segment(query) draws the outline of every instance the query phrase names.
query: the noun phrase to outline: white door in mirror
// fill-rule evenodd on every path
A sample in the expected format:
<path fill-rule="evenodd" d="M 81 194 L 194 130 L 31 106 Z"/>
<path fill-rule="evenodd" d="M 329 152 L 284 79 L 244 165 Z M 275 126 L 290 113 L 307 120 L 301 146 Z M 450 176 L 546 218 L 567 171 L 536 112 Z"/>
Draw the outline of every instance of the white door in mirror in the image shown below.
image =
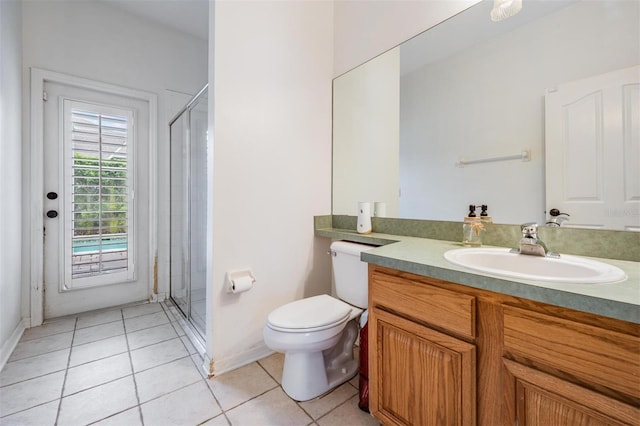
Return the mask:
<path fill-rule="evenodd" d="M 640 231 L 640 134 L 637 130 L 640 126 L 640 66 L 635 66 L 560 85 L 545 95 L 546 208 L 548 213 L 553 207 L 570 214 L 570 218 L 562 226 Z"/>

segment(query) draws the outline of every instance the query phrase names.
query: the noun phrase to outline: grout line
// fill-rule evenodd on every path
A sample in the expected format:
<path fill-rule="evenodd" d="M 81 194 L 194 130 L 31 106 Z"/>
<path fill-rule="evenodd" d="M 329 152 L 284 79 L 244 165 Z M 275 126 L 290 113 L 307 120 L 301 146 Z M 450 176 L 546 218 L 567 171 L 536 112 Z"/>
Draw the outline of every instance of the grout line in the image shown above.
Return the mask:
<path fill-rule="evenodd" d="M 58 401 L 58 399 L 54 399 L 52 400 L 51 400 L 39 403 L 36 405 L 13 412 L 8 414 L 0 413 L 0 419 L 5 419 L 15 415 L 23 412 L 28 411 L 34 408 L 40 407 L 47 404 Z"/>
<path fill-rule="evenodd" d="M 107 419 L 109 419 L 125 412 L 132 409 L 139 407 L 138 405 L 135 406 L 126 408 L 118 412 L 111 414 L 108 416 L 98 420 L 92 422 L 87 424 L 87 426 L 96 424 L 101 422 Z"/>
<path fill-rule="evenodd" d="M 264 395 L 280 387 L 280 386 L 276 384 L 277 385 L 266 390 L 261 393 L 254 396 L 226 410 L 223 410 L 225 413 L 233 410 L 243 405 Z M 213 392 L 210 387 L 209 387 L 211 391 L 215 399 L 215 395 Z"/>
<path fill-rule="evenodd" d="M 77 330 L 85 330 L 90 328 L 95 327 L 101 326 L 118 322 L 119 320 L 114 320 L 112 321 L 107 321 L 94 324 L 91 324 L 86 326 L 78 327 Z"/>
<path fill-rule="evenodd" d="M 72 338 L 70 344 L 68 357 L 67 361 L 67 365 L 65 370 L 63 382 L 60 393 L 60 397 L 57 411 L 56 416 L 54 423 L 54 426 L 58 424 L 58 422 L 61 410 L 61 407 L 63 400 L 64 391 L 67 379 L 71 356 L 73 349 L 73 342 L 75 338 L 76 329 L 78 320 L 78 318 L 76 315 L 74 326 Z"/>
<path fill-rule="evenodd" d="M 139 371 L 134 371 L 133 374 L 138 374 L 144 372 L 146 372 L 155 368 L 162 367 L 177 361 L 185 359 L 190 357 L 190 355 L 186 355 L 186 356 L 181 357 L 168 361 L 162 363 Z"/>
<path fill-rule="evenodd" d="M 36 376 L 26 378 L 10 383 L 4 384 L 0 384 L 0 392 L 4 388 L 36 379 L 46 376 L 51 374 L 58 373 L 65 370 L 66 366 L 61 368 L 53 371 L 49 371 L 45 373 L 40 374 Z M 64 350 L 68 350 L 66 349 L 61 349 L 59 350 L 53 351 L 51 352 L 56 352 Z M 68 348 L 69 350 L 70 352 L 70 348 Z M 22 360 L 18 360 L 16 361 L 20 361 Z M 0 417 L 2 417 L 1 414 Z M 47 354 L 42 354 L 45 355 Z"/>
<path fill-rule="evenodd" d="M 144 425 L 144 421 L 141 406 L 140 400 L 135 372 L 132 360 L 131 352 L 129 344 L 126 323 L 123 310 L 121 308 L 121 313 L 125 338 L 125 342 L 127 347 L 127 352 L 130 363 L 131 372 L 134 385 L 134 389 L 136 398 L 139 417 L 142 425 Z"/>
<path fill-rule="evenodd" d="M 31 358 L 48 354 L 54 352 L 62 350 L 67 349 L 67 347 L 62 347 L 60 348 L 46 351 L 42 353 L 38 353 L 20 358 L 8 361 L 5 365 L 13 362 L 20 361 Z M 29 343 L 34 342 L 37 340 L 46 338 L 57 335 L 65 334 L 74 333 L 74 329 L 63 333 L 59 333 L 51 335 L 44 336 L 40 338 L 25 341 L 21 341 L 18 343 Z M 16 352 L 17 345 L 10 357 Z M 71 346 L 68 347 L 71 348 Z"/>
<path fill-rule="evenodd" d="M 25 343 L 30 342 L 44 338 L 58 335 L 68 333 L 74 331 L 72 328 L 68 330 L 59 331 L 32 338 L 27 337 L 29 338 L 24 339 L 24 335 L 23 334 L 23 338 L 20 339 L 19 343 Z"/>
<path fill-rule="evenodd" d="M 175 389 L 170 391 L 154 397 L 139 404 L 140 406 L 146 404 L 150 402 L 167 396 L 177 392 L 198 383 L 201 379 L 198 379 L 198 380 Z"/>

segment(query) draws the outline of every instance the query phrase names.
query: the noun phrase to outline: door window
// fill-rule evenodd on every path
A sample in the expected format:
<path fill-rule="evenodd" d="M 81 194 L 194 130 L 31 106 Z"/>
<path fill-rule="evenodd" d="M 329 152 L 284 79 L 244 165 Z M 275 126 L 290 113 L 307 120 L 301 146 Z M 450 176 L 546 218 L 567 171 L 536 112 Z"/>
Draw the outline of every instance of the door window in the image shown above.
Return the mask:
<path fill-rule="evenodd" d="M 65 239 L 65 282 L 69 289 L 109 284 L 133 279 L 134 270 L 133 253 L 134 237 L 132 222 L 134 214 L 132 146 L 135 142 L 134 111 L 70 100 L 64 100 L 63 126 L 64 130 L 65 160 L 71 167 L 65 167 Z"/>

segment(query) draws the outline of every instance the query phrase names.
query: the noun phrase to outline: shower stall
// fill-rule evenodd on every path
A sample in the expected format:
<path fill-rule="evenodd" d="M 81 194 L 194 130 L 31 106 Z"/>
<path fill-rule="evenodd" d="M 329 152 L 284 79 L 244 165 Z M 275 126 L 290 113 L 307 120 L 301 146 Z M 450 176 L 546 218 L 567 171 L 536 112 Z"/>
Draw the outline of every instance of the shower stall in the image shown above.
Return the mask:
<path fill-rule="evenodd" d="M 169 124 L 170 128 L 170 297 L 195 331 L 204 339 L 205 333 L 206 283 L 206 267 L 207 165 L 208 91 L 206 85 L 181 111 Z"/>

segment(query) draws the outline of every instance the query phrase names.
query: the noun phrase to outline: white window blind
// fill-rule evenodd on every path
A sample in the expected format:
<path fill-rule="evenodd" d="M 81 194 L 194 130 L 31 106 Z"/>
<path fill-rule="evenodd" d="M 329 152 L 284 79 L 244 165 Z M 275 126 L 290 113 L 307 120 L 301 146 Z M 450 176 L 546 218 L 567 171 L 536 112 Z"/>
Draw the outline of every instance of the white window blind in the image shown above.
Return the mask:
<path fill-rule="evenodd" d="M 70 169 L 66 170 L 67 182 L 68 230 L 70 244 L 64 245 L 71 262 L 66 262 L 70 267 L 71 287 L 83 287 L 107 284 L 133 278 L 133 264 L 131 256 L 132 242 L 132 216 L 133 205 L 132 200 L 130 144 L 133 138 L 133 112 L 73 101 L 64 109 L 67 119 L 66 144 Z"/>

